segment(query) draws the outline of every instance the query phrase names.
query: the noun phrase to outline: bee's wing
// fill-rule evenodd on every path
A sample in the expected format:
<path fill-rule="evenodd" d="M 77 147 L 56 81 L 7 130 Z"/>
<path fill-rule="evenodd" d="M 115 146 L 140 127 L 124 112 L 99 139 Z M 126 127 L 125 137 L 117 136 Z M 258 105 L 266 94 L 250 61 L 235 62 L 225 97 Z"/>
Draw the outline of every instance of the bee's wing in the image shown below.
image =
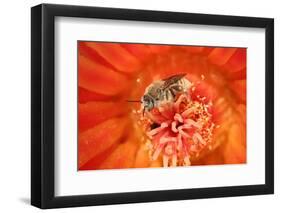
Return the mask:
<path fill-rule="evenodd" d="M 177 82 L 181 79 L 187 74 L 185 73 L 180 74 L 174 75 L 164 79 L 162 80 L 164 81 L 163 88 L 164 89 Z"/>

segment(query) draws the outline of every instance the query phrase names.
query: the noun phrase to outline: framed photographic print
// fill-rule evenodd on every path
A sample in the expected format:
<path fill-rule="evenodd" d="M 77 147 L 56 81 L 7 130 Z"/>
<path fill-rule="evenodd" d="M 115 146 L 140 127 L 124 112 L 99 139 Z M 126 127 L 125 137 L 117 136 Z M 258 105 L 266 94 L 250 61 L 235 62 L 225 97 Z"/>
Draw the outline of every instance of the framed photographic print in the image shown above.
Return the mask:
<path fill-rule="evenodd" d="M 273 193 L 274 187 L 274 20 L 269 18 L 246 17 L 108 8 L 43 4 L 31 8 L 32 72 L 32 109 L 31 204 L 41 208 L 51 208 L 144 202 L 266 194 Z"/>

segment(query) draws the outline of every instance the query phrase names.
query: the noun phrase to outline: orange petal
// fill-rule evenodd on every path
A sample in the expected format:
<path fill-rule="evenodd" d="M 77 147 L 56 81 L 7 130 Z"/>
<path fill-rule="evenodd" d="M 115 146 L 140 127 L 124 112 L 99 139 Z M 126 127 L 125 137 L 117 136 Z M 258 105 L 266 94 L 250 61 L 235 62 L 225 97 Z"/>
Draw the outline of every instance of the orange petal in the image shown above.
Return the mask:
<path fill-rule="evenodd" d="M 113 65 L 114 67 L 120 71 L 127 72 L 133 72 L 138 70 L 140 66 L 140 64 L 138 60 L 130 53 L 124 48 L 118 44 L 110 43 L 87 42 L 86 45 L 89 47 L 93 49 L 100 55 L 109 63 Z"/>
<path fill-rule="evenodd" d="M 246 68 L 243 69 L 238 71 L 232 72 L 231 72 L 228 70 L 223 70 L 225 74 L 226 75 L 224 76 L 230 80 L 237 80 L 246 79 Z"/>
<path fill-rule="evenodd" d="M 227 62 L 224 66 L 224 68 L 230 70 L 232 72 L 238 71 L 244 69 L 246 66 L 246 48 L 238 48 L 236 51 Z"/>
<path fill-rule="evenodd" d="M 212 52 L 214 49 L 214 47 L 210 47 L 206 46 L 207 47 L 204 47 L 203 51 L 200 53 L 203 55 L 209 55 L 211 51 Z"/>
<path fill-rule="evenodd" d="M 130 139 L 124 143 L 120 144 L 115 150 L 99 167 L 99 169 L 110 169 L 125 168 L 129 168 L 133 167 L 135 159 L 136 152 L 138 147 L 138 142 L 131 139 Z"/>
<path fill-rule="evenodd" d="M 98 169 L 100 165 L 104 162 L 105 158 L 106 160 L 118 146 L 118 144 L 113 144 L 111 147 L 97 155 L 87 162 L 81 167 L 80 166 L 79 170 L 93 170 Z"/>
<path fill-rule="evenodd" d="M 246 48 L 238 48 L 237 50 L 231 57 L 223 67 L 223 68 L 225 71 L 227 76 L 226 77 L 230 79 L 245 79 L 246 77 Z"/>
<path fill-rule="evenodd" d="M 109 96 L 93 92 L 90 91 L 81 87 L 78 88 L 78 93 L 79 103 L 84 103 L 92 101 L 104 101 L 113 100 L 113 97 L 111 96 Z"/>
<path fill-rule="evenodd" d="M 79 47 L 79 54 L 84 56 L 104 66 L 114 70 L 115 68 L 101 56 L 92 48 L 86 45 L 91 42 L 88 42 L 81 41 L 78 43 Z"/>
<path fill-rule="evenodd" d="M 224 159 L 222 154 L 221 153 L 221 149 L 219 148 L 215 150 L 210 152 L 206 155 L 198 160 L 199 159 L 191 159 L 191 165 L 217 165 L 224 164 Z"/>
<path fill-rule="evenodd" d="M 221 125 L 219 124 L 225 123 L 225 119 L 227 119 L 227 117 L 230 111 L 231 111 L 229 103 L 226 100 L 224 96 L 223 96 L 215 100 L 214 99 L 212 110 L 213 120 L 216 124 Z"/>
<path fill-rule="evenodd" d="M 204 49 L 204 47 L 196 46 L 180 46 L 184 51 L 192 53 L 201 53 Z"/>
<path fill-rule="evenodd" d="M 81 168 L 84 164 L 97 155 L 109 148 L 114 144 L 118 143 L 123 135 L 124 134 L 124 130 L 127 124 L 126 119 L 128 118 L 113 118 L 102 123 L 80 134 L 79 135 L 79 168 Z"/>
<path fill-rule="evenodd" d="M 145 145 L 144 144 L 140 146 L 136 155 L 136 159 L 135 162 L 134 167 L 139 168 L 144 168 L 149 167 L 150 163 L 150 161 L 148 151 Z"/>
<path fill-rule="evenodd" d="M 238 124 L 233 124 L 229 129 L 229 140 L 228 140 L 226 145 L 224 148 L 224 160 L 226 164 L 246 163 L 246 141 L 245 130 L 246 126 Z"/>
<path fill-rule="evenodd" d="M 151 53 L 149 47 L 146 46 L 148 45 L 138 44 L 121 44 L 121 46 L 127 50 L 129 52 L 135 56 L 139 59 L 141 60 L 145 60 Z"/>
<path fill-rule="evenodd" d="M 98 93 L 100 93 L 106 95 L 114 95 L 119 93 L 125 89 L 128 85 L 128 83 L 127 85 L 128 79 L 124 76 L 114 71 L 113 70 L 86 58 L 85 56 L 79 55 L 79 86 L 91 91 Z"/>
<path fill-rule="evenodd" d="M 113 117 L 119 116 L 126 113 L 128 109 L 125 104 L 125 102 L 90 102 L 83 104 L 79 104 L 79 132 L 82 132 L 89 128 L 110 118 Z"/>
<path fill-rule="evenodd" d="M 238 49 L 234 48 L 214 48 L 214 49 L 208 56 L 208 58 L 209 62 L 213 63 L 213 64 L 221 66 L 227 63 L 227 62 L 230 58 L 235 52 Z"/>
<path fill-rule="evenodd" d="M 230 87 L 234 93 L 235 93 L 239 100 L 243 102 L 244 104 L 246 101 L 246 80 L 238 80 L 231 82 Z"/>
<path fill-rule="evenodd" d="M 211 85 L 209 85 L 204 81 L 202 81 L 197 83 L 196 82 L 194 90 L 191 95 L 193 100 L 200 100 L 200 101 L 205 103 L 206 104 L 210 101 L 212 101 L 218 97 L 218 93 L 216 89 Z M 203 98 L 202 100 L 200 99 Z"/>
<path fill-rule="evenodd" d="M 243 125 L 247 126 L 246 125 L 246 106 L 243 104 L 239 104 L 236 109 L 237 109 L 238 112 L 243 123 Z"/>
<path fill-rule="evenodd" d="M 162 158 L 158 158 L 158 160 L 155 160 L 150 163 L 150 167 L 154 167 L 155 168 L 159 167 L 163 167 L 163 163 Z"/>
<path fill-rule="evenodd" d="M 167 52 L 171 47 L 170 45 L 147 45 L 152 53 L 157 54 L 159 54 Z"/>

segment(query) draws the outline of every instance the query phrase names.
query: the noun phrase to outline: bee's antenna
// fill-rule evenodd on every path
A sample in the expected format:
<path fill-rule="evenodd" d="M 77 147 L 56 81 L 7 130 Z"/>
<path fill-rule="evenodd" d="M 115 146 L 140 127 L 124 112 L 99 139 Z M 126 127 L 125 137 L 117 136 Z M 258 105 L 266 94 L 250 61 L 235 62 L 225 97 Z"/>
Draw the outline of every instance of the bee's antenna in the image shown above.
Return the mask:
<path fill-rule="evenodd" d="M 137 102 L 142 103 L 142 101 L 140 100 L 125 100 L 128 102 Z"/>

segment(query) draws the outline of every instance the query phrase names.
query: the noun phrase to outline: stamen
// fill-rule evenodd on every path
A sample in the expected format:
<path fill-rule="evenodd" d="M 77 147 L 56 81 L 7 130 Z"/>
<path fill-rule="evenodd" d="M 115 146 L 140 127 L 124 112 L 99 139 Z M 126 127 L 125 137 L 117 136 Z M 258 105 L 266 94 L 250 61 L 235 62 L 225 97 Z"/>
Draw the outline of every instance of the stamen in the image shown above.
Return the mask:
<path fill-rule="evenodd" d="M 194 133 L 193 137 L 197 138 L 201 144 L 206 145 L 206 143 L 203 139 L 201 135 L 198 133 Z"/>
<path fill-rule="evenodd" d="M 183 118 L 184 117 L 186 117 L 193 112 L 195 112 L 194 108 L 192 107 L 187 109 L 182 113 Z"/>
<path fill-rule="evenodd" d="M 208 104 L 204 103 L 202 99 L 198 99 L 192 100 L 189 94 L 193 87 L 191 87 L 188 92 L 179 95 L 174 102 L 164 102 L 158 107 L 146 113 L 144 118 L 150 123 L 148 126 L 147 134 L 150 139 L 151 146 L 147 146 L 150 150 L 149 152 L 152 160 L 156 160 L 161 156 L 164 167 L 173 166 L 188 166 L 192 163 L 190 160 L 192 156 L 194 157 L 199 156 L 201 151 L 204 147 L 208 148 L 212 147 L 212 135 L 213 129 L 218 127 L 212 121 L 212 115 L 209 110 L 209 106 L 213 105 L 209 100 Z"/>
<path fill-rule="evenodd" d="M 182 149 L 182 138 L 180 134 L 178 136 L 178 144 L 177 149 L 180 150 Z"/>
<path fill-rule="evenodd" d="M 186 119 L 185 122 L 188 124 L 200 129 L 201 127 L 201 125 L 197 122 L 193 121 L 195 120 L 190 119 Z"/>
<path fill-rule="evenodd" d="M 175 167 L 177 166 L 177 156 L 175 153 L 172 158 L 172 166 Z"/>
<path fill-rule="evenodd" d="M 180 122 L 183 123 L 183 119 L 181 115 L 177 113 L 176 113 L 174 117 L 175 120 Z"/>
<path fill-rule="evenodd" d="M 173 137 L 161 137 L 160 142 L 159 140 L 160 144 L 164 144 L 168 142 L 177 142 L 177 138 Z"/>
<path fill-rule="evenodd" d="M 164 167 L 168 167 L 169 160 L 168 156 L 164 155 L 163 158 L 163 165 Z"/>
<path fill-rule="evenodd" d="M 161 145 L 159 145 L 153 154 L 152 159 L 153 161 L 157 159 L 162 150 L 163 146 Z"/>
<path fill-rule="evenodd" d="M 173 146 L 170 144 L 168 144 L 165 148 L 165 154 L 169 156 L 173 154 Z"/>
<path fill-rule="evenodd" d="M 203 75 L 201 75 L 201 80 L 204 80 L 205 78 L 205 76 Z"/>
<path fill-rule="evenodd" d="M 180 128 L 177 130 L 179 130 L 179 134 L 185 138 L 191 138 L 191 136 L 185 132 Z"/>
<path fill-rule="evenodd" d="M 186 156 L 184 159 L 184 165 L 189 166 L 191 165 L 190 161 L 189 156 Z"/>
<path fill-rule="evenodd" d="M 178 129 L 176 128 L 177 124 L 177 121 L 173 121 L 172 124 L 172 131 L 176 133 L 178 132 Z"/>

